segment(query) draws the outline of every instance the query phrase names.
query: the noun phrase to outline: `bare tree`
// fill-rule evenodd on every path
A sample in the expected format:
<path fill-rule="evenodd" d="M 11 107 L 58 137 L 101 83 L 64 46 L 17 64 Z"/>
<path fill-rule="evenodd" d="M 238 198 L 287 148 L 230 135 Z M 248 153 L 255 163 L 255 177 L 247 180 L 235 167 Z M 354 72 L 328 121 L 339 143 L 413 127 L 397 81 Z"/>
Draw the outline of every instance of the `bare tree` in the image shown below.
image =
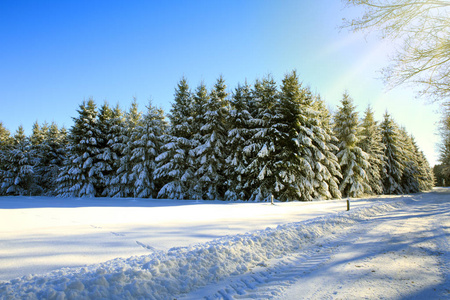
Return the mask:
<path fill-rule="evenodd" d="M 420 87 L 419 95 L 427 96 L 432 101 L 447 103 L 450 98 L 450 0 L 343 0 L 346 6 L 362 7 L 365 11 L 360 19 L 344 20 L 343 28 L 349 28 L 354 31 L 367 31 L 373 29 L 381 31 L 382 38 L 389 38 L 399 41 L 400 45 L 389 66 L 383 69 L 383 74 L 388 86 L 392 87 L 409 82 Z"/>

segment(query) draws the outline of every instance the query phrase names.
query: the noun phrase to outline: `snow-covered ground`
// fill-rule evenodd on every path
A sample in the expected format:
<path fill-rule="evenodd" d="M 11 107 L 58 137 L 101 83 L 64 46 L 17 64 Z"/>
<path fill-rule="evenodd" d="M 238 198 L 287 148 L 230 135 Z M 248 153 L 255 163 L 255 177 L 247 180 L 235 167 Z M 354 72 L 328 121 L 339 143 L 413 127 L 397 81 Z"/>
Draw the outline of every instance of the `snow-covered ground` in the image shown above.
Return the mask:
<path fill-rule="evenodd" d="M 152 299 L 247 298 L 317 299 L 346 298 L 400 298 L 411 297 L 450 298 L 449 268 L 450 189 L 435 189 L 434 192 L 401 197 L 387 197 L 371 199 L 351 200 L 352 209 L 347 213 L 345 200 L 304 203 L 249 203 L 181 201 L 137 199 L 66 199 L 35 197 L 0 197 L 0 280 L 0 298 L 22 298 L 27 295 L 39 298 L 146 298 Z"/>

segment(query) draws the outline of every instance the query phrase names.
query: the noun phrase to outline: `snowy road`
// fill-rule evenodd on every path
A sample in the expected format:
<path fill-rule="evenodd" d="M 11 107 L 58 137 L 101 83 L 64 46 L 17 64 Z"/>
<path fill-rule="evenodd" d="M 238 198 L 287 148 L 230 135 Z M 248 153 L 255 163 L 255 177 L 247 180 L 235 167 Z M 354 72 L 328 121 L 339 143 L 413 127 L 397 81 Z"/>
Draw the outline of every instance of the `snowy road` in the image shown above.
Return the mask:
<path fill-rule="evenodd" d="M 314 244 L 296 253 L 266 262 L 264 266 L 254 270 L 249 274 L 227 279 L 223 281 L 193 292 L 183 299 L 197 299 L 201 297 L 209 299 L 227 299 L 231 298 L 246 299 L 376 299 L 450 299 L 450 189 L 435 189 L 434 193 L 416 195 L 399 209 L 383 213 L 349 228 L 343 233 L 318 239 Z"/>
<path fill-rule="evenodd" d="M 89 230 L 99 230 L 99 243 L 105 243 L 105 236 L 116 238 L 134 249 L 147 250 L 147 255 L 122 258 L 76 268 L 64 268 L 40 275 L 29 275 L 0 283 L 0 299 L 42 298 L 49 299 L 65 298 L 82 299 L 175 299 L 332 299 L 377 298 L 396 299 L 413 298 L 448 299 L 450 295 L 449 265 L 450 259 L 450 189 L 435 189 L 434 192 L 402 197 L 354 201 L 350 212 L 342 211 L 343 202 L 296 203 L 272 207 L 264 203 L 208 204 L 202 207 L 190 204 L 182 208 L 177 204 L 152 202 L 145 207 L 141 204 L 129 208 L 136 214 L 134 223 L 116 211 L 115 218 L 97 216 L 96 227 Z M 154 235 L 166 247 L 185 235 L 179 246 L 167 250 L 154 247 L 150 237 L 139 246 L 127 230 L 134 227 L 152 212 L 156 219 L 164 211 L 173 213 L 163 228 L 178 229 L 177 233 L 164 240 L 162 230 Z M 76 219 L 64 214 L 58 220 L 67 229 L 74 220 L 88 224 L 97 210 L 84 204 L 80 208 L 84 214 L 70 206 L 67 211 L 78 211 Z M 31 224 L 21 224 L 18 231 L 12 228 L 1 233 L 3 238 L 15 230 L 19 235 L 28 230 L 53 232 L 51 236 L 62 233 L 42 220 L 38 229 Z M 14 213 L 41 216 L 56 211 L 61 213 L 61 204 L 23 210 L 16 206 Z M 11 261 L 13 246 L 5 246 L 3 240 L 1 260 Z M 37 242 L 43 254 L 51 253 L 51 245 L 44 246 L 50 240 L 42 239 Z M 248 223 L 243 228 L 257 228 L 246 233 L 237 225 L 247 219 Z M 76 234 L 67 236 L 61 245 L 65 245 L 69 239 L 82 242 Z M 210 222 L 210 228 L 201 227 L 190 237 L 189 230 Z M 185 212 L 202 211 L 200 215 L 186 219 Z M 88 226 L 78 224 L 79 233 L 88 230 Z M 139 235 L 144 239 L 146 231 L 151 236 L 151 231 L 140 230 Z M 184 228 L 179 225 L 190 223 L 198 225 Z M 127 250 L 122 249 L 116 253 L 126 256 Z M 112 231 L 110 226 L 116 226 L 120 230 Z M 213 223 L 219 215 L 221 221 Z M 18 258 L 15 266 L 21 266 Z M 85 248 L 92 247 L 84 243 Z"/>

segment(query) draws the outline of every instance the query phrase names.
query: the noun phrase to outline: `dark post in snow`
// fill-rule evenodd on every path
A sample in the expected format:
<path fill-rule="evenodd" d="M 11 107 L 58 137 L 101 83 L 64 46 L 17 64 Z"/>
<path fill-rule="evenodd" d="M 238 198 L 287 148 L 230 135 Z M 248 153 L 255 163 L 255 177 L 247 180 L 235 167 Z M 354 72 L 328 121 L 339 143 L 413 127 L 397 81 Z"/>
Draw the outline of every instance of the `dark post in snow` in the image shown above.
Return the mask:
<path fill-rule="evenodd" d="M 274 205 L 274 197 L 275 196 L 271 195 L 271 205 Z"/>
<path fill-rule="evenodd" d="M 347 199 L 347 211 L 351 210 L 350 209 L 350 201 L 348 197 Z"/>

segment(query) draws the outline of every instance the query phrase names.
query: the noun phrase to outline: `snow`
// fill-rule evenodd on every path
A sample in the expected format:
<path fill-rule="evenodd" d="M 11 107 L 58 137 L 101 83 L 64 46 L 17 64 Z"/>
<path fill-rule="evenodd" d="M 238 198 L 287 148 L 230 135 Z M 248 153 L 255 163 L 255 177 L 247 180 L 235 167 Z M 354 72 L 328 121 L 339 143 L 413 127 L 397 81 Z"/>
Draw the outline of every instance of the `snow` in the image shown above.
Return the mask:
<path fill-rule="evenodd" d="M 265 298 L 298 299 L 300 294 L 303 299 L 358 298 L 447 298 L 450 292 L 449 269 L 450 189 L 436 189 L 432 192 L 409 196 L 385 197 L 366 199 L 351 199 L 351 210 L 347 212 L 345 200 L 302 203 L 246 203 L 238 202 L 95 198 L 91 199 L 31 197 L 0 197 L 0 203 L 0 277 L 0 298 L 99 298 L 198 299 Z"/>

